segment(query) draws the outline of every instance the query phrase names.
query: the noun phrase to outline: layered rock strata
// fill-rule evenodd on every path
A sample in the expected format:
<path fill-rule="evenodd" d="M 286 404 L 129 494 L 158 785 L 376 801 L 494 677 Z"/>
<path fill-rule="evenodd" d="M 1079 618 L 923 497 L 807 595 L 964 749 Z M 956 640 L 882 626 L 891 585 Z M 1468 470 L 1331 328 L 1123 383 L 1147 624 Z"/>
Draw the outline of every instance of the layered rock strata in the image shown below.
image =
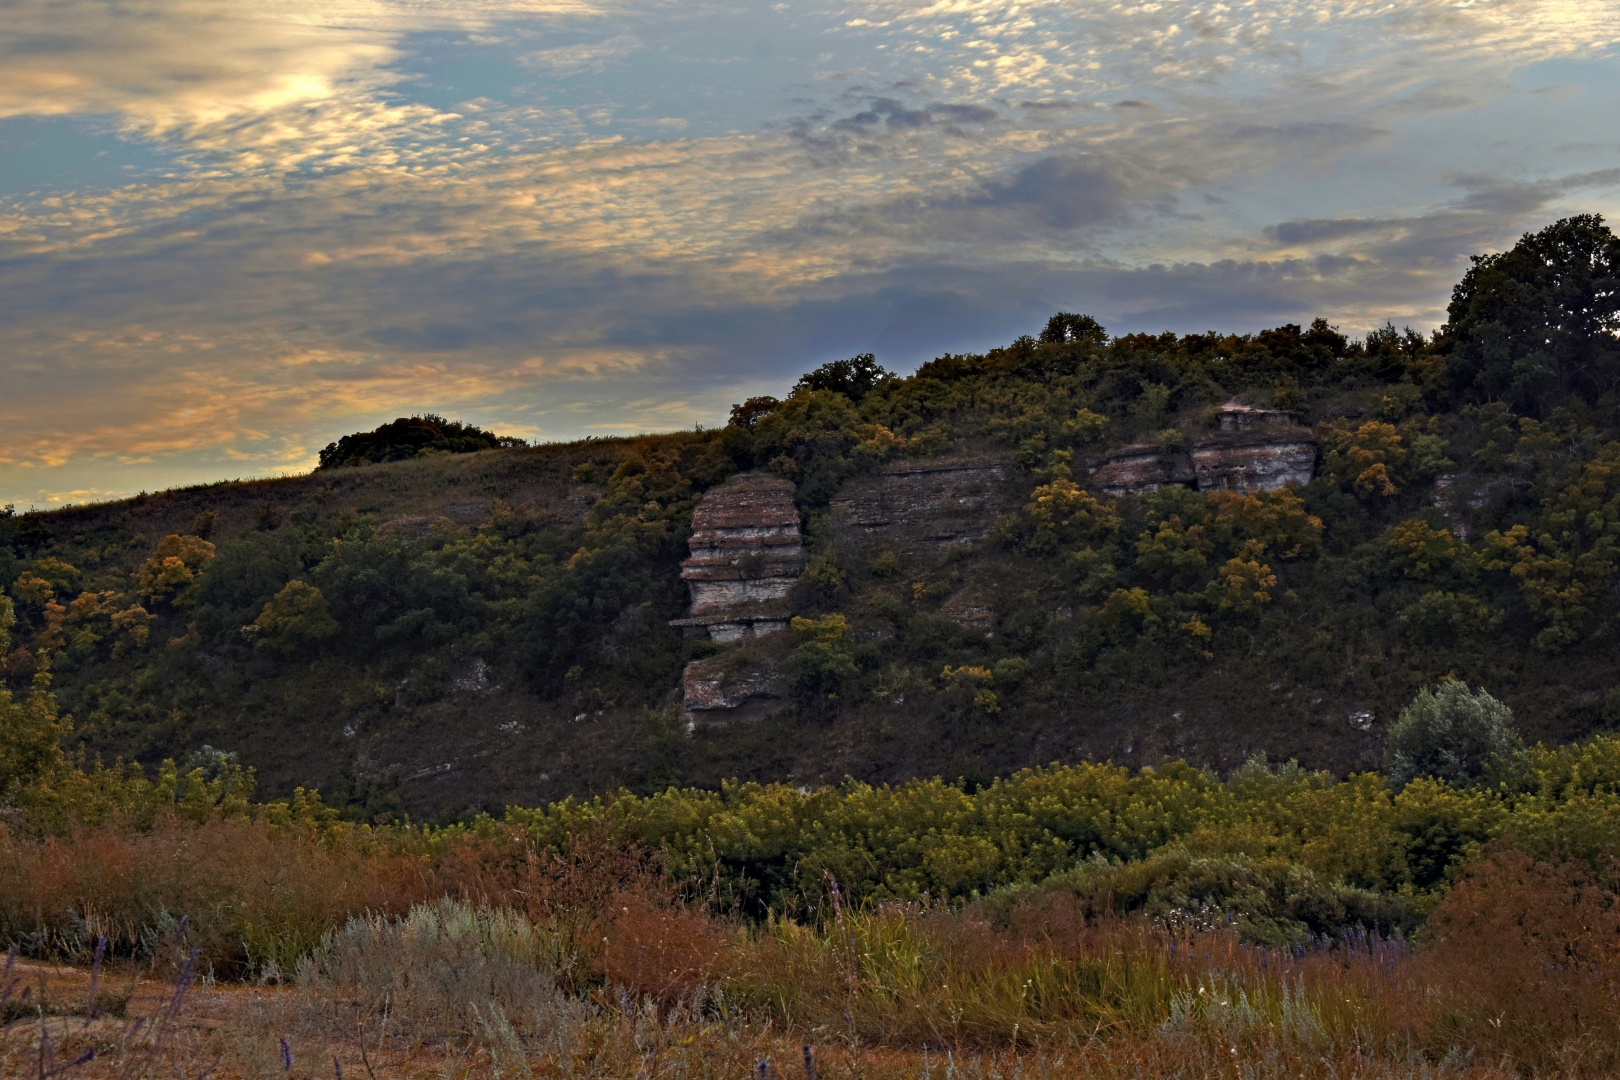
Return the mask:
<path fill-rule="evenodd" d="M 939 609 L 939 616 L 965 629 L 992 636 L 995 628 L 995 615 L 991 597 L 977 588 L 969 587 L 948 598 Z"/>
<path fill-rule="evenodd" d="M 740 665 L 733 663 L 730 654 L 693 661 L 686 666 L 682 677 L 683 711 L 689 726 L 714 726 L 728 723 L 758 721 L 783 706 L 783 681 L 776 664 L 769 661 Z"/>
<path fill-rule="evenodd" d="M 1116 497 L 1147 492 L 1166 486 L 1190 487 L 1196 478 L 1191 458 L 1183 452 L 1165 453 L 1153 444 L 1136 444 L 1113 448 L 1105 451 L 1095 466 L 1094 477 L 1096 485 L 1106 494 Z"/>
<path fill-rule="evenodd" d="M 783 629 L 788 624 L 787 596 L 803 567 L 805 559 L 792 483 L 776 476 L 757 472 L 741 474 L 706 493 L 694 512 L 689 558 L 682 563 L 682 575 L 692 595 L 689 616 L 672 621 L 671 625 L 705 629 L 716 642 L 726 643 Z"/>
<path fill-rule="evenodd" d="M 995 457 L 959 457 L 890 464 L 852 482 L 830 503 L 835 532 L 840 540 L 855 546 L 888 551 L 902 557 L 938 558 L 952 545 L 972 546 L 987 538 L 999 516 L 1016 507 L 1016 491 L 1011 481 L 1011 462 Z"/>
<path fill-rule="evenodd" d="M 1314 477 L 1318 447 L 1305 429 L 1282 426 L 1269 430 L 1223 433 L 1195 442 L 1190 455 L 1198 489 L 1206 491 L 1225 490 L 1246 493 L 1279 489 L 1291 483 L 1306 484 Z"/>
<path fill-rule="evenodd" d="M 1257 409 L 1230 401 L 1217 413 L 1217 429 L 1195 440 L 1187 452 L 1166 452 L 1148 443 L 1112 448 L 1090 463 L 1094 471 L 1094 482 L 1104 492 L 1115 497 L 1141 493 L 1167 486 L 1195 487 L 1205 491 L 1225 490 L 1246 493 L 1277 489 L 1292 483 L 1308 483 L 1315 473 L 1318 448 L 1310 433 L 1281 411 Z"/>

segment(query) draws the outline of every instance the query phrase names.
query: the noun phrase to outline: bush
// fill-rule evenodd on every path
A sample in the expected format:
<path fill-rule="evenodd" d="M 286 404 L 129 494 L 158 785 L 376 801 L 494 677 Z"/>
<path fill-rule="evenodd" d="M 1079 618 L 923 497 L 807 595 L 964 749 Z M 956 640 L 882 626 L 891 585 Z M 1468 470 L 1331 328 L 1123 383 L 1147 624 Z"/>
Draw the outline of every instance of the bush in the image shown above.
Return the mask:
<path fill-rule="evenodd" d="M 320 947 L 297 963 L 298 984 L 306 993 L 331 1000 L 354 1002 L 365 1016 L 388 1014 L 395 1026 L 425 1041 L 438 1036 L 470 1035 L 499 1016 L 525 1036 L 545 1035 L 571 1014 L 582 1012 L 582 1004 L 557 988 L 553 974 L 554 941 L 521 914 L 507 909 L 481 909 L 453 899 L 414 906 L 404 917 L 350 917 L 341 929 L 327 935 Z"/>
<path fill-rule="evenodd" d="M 790 676 L 795 690 L 807 698 L 835 695 L 842 682 L 859 674 L 854 657 L 854 641 L 852 629 L 842 614 L 830 614 L 814 619 L 795 617 L 791 625 L 800 642 L 789 657 Z"/>
<path fill-rule="evenodd" d="M 339 626 L 331 616 L 327 602 L 319 589 L 302 581 L 295 580 L 288 583 L 263 609 L 256 620 L 242 628 L 243 634 L 251 638 L 256 646 L 266 647 L 284 654 L 291 654 L 305 643 L 329 637 L 338 632 Z"/>
<path fill-rule="evenodd" d="M 1620 962 L 1614 943 L 1620 939 L 1620 895 L 1598 883 L 1585 865 L 1573 861 L 1542 862 L 1514 849 L 1496 850 L 1467 870 L 1430 918 L 1424 934 L 1429 948 L 1423 959 L 1424 972 L 1435 985 L 1445 987 L 1443 1037 L 1453 1046 L 1459 1039 L 1478 1048 L 1479 1056 L 1512 1062 L 1524 1075 L 1612 1075 L 1620 1065 L 1620 1046 L 1612 1036 L 1620 1019 Z"/>
<path fill-rule="evenodd" d="M 1449 679 L 1431 688 L 1424 688 L 1401 713 L 1385 742 L 1385 768 L 1391 782 L 1401 786 L 1420 776 L 1430 776 L 1456 784 L 1465 784 L 1478 779 L 1488 768 L 1522 748 L 1522 742 L 1512 727 L 1512 711 L 1484 690 L 1470 691 L 1465 682 Z"/>
<path fill-rule="evenodd" d="M 1036 891 L 1073 895 L 1088 918 L 1139 913 L 1170 924 L 1219 926 L 1228 922 L 1242 940 L 1260 945 L 1297 947 L 1318 939 L 1333 939 L 1354 928 L 1389 936 L 1406 936 L 1420 923 L 1410 901 L 1403 896 L 1354 888 L 1335 881 L 1323 879 L 1297 863 L 1280 858 L 1202 857 L 1171 847 L 1139 861 L 1121 862 L 1094 857 L 1065 874 L 1053 876 Z M 1021 894 L 1010 891 L 1000 903 L 1016 903 Z"/>

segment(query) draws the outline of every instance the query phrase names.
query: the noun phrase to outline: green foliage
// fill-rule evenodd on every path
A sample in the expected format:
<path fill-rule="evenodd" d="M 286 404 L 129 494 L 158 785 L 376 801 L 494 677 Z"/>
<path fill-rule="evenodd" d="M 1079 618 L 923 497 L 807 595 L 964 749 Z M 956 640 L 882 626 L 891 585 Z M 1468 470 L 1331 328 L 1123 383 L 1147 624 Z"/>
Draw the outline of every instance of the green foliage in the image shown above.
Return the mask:
<path fill-rule="evenodd" d="M 846 767 L 869 780 L 1014 771 L 1057 745 L 1074 755 L 1143 752 L 1131 717 L 1186 715 L 1186 735 L 1154 735 L 1151 746 L 1228 767 L 1238 744 L 1309 756 L 1311 765 L 1352 769 L 1366 752 L 1365 735 L 1341 723 L 1313 728 L 1341 705 L 1392 716 L 1420 688 L 1453 671 L 1518 705 L 1522 694 L 1562 705 L 1522 711 L 1530 734 L 1571 734 L 1613 722 L 1601 704 L 1620 621 L 1620 433 L 1612 407 L 1578 380 L 1525 404 L 1508 393 L 1481 404 L 1462 363 L 1490 334 L 1510 259 L 1474 276 L 1467 308 L 1439 341 L 1389 325 L 1353 342 L 1322 320 L 1246 334 L 1133 334 L 1111 339 L 1093 318 L 1059 313 L 1041 333 L 977 355 L 943 355 L 902 379 L 860 356 L 811 371 L 785 397 L 743 401 L 724 430 L 414 460 L 380 471 L 325 468 L 310 477 L 223 486 L 47 515 L 0 514 L 0 581 L 15 621 L 0 673 L 19 700 L 43 664 L 89 751 L 155 761 L 208 740 L 252 753 L 279 789 L 333 779 L 285 748 L 311 725 L 417 751 L 449 731 L 417 710 L 471 714 L 464 672 L 525 699 L 528 761 L 491 801 L 649 781 L 650 772 L 712 786 L 728 775 L 836 778 Z M 697 499 L 737 469 L 766 469 L 792 479 L 811 550 L 793 605 L 800 616 L 843 618 L 849 639 L 782 641 L 800 698 L 766 738 L 735 730 L 638 749 L 634 732 L 644 709 L 661 712 L 694 648 L 668 625 L 689 603 L 679 572 Z M 1206 434 L 1232 398 L 1285 412 L 1320 433 L 1323 473 L 1299 488 L 1249 494 L 1172 488 L 1110 498 L 1094 478 L 1103 448 L 1144 442 L 1175 454 Z M 852 540 L 831 503 L 850 481 L 889 462 L 949 454 L 1004 460 L 1007 513 L 986 541 L 934 555 L 895 537 Z M 620 726 L 608 749 L 559 760 L 580 714 Z M 1609 324 L 1589 321 L 1558 338 L 1568 356 L 1608 356 Z M 379 429 L 375 457 L 417 455 L 416 422 Z M 1597 288 L 1602 275 L 1574 270 L 1531 281 L 1532 290 Z M 309 588 L 307 611 L 282 616 L 295 582 Z M 428 784 L 392 793 L 421 813 Z M 838 739 L 853 764 L 830 764 L 825 740 Z M 944 670 L 992 673 L 971 690 Z M 1594 252 L 1565 237 L 1542 254 Z M 338 778 L 359 806 L 365 783 Z M 492 508 L 475 527 L 466 506 Z M 811 734 L 780 739 L 800 719 Z"/>
<path fill-rule="evenodd" d="M 256 647 L 265 647 L 284 654 L 291 654 L 307 643 L 330 637 L 338 632 L 339 626 L 331 616 L 327 602 L 320 590 L 298 579 L 285 585 L 264 608 L 254 622 L 243 627 L 243 633 L 253 641 Z"/>
<path fill-rule="evenodd" d="M 1491 639 L 1501 627 L 1505 617 L 1503 612 L 1468 594 L 1429 589 L 1400 613 L 1399 620 L 1413 642 L 1423 647 L 1440 652 L 1454 650 L 1471 644 L 1476 645 Z"/>
<path fill-rule="evenodd" d="M 71 724 L 59 717 L 55 700 L 49 691 L 50 676 L 42 671 L 34 676 L 32 690 L 22 702 L 15 701 L 8 689 L 0 686 L 0 797 L 15 798 L 18 790 L 29 785 L 51 782 L 61 777 L 69 766 L 61 750 L 61 741 L 71 729 Z"/>
<path fill-rule="evenodd" d="M 523 444 L 521 439 L 499 436 L 471 425 L 445 419 L 433 414 L 398 418 L 372 431 L 347 435 L 323 449 L 319 456 L 319 468 L 328 469 L 404 460 L 432 453 L 467 453 Z"/>
<path fill-rule="evenodd" d="M 1000 703 L 992 687 L 995 681 L 995 675 L 992 669 L 976 666 L 965 666 L 954 668 L 946 664 L 939 677 L 946 688 L 946 699 L 953 701 L 957 711 L 963 713 L 970 712 L 978 716 L 987 717 L 1000 712 Z"/>
<path fill-rule="evenodd" d="M 642 799 L 625 793 L 585 803 L 566 802 L 535 810 L 510 809 L 505 819 L 539 842 L 560 846 L 568 835 L 605 824 L 666 852 L 667 868 L 679 878 L 690 874 L 723 890 L 717 902 L 794 911 L 819 903 L 827 873 L 853 902 L 985 894 L 999 887 L 1048 882 L 1085 897 L 1098 910 L 1197 910 L 1200 904 L 1249 919 L 1245 932 L 1258 941 L 1296 941 L 1300 934 L 1354 924 L 1405 932 L 1438 897 L 1454 874 L 1495 838 L 1524 835 L 1542 851 L 1600 857 L 1620 809 L 1620 738 L 1603 737 L 1579 746 L 1534 749 L 1520 759 L 1518 781 L 1491 788 L 1457 786 L 1440 779 L 1415 778 L 1397 790 L 1375 773 L 1336 781 L 1324 774 L 1252 760 L 1226 782 L 1180 762 L 1134 771 L 1098 762 L 1021 771 L 975 792 L 938 780 L 875 787 L 855 782 L 807 793 L 784 784 L 727 783 L 718 792 L 670 789 Z M 966 683 L 988 685 L 980 674 Z"/>
<path fill-rule="evenodd" d="M 1088 315 L 1060 312 L 1049 318 L 1039 337 L 1040 342 L 1047 344 L 1084 343 L 1102 346 L 1107 340 L 1106 330 L 1095 319 Z"/>
<path fill-rule="evenodd" d="M 160 541 L 155 552 L 136 570 L 135 577 L 137 594 L 150 601 L 169 601 L 184 605 L 199 572 L 215 555 L 215 546 L 197 536 L 171 534 Z"/>
<path fill-rule="evenodd" d="M 878 364 L 874 355 L 867 352 L 850 359 L 830 362 L 801 377 L 794 387 L 794 393 L 824 391 L 838 393 L 858 404 L 871 392 L 893 376 Z"/>
<path fill-rule="evenodd" d="M 1093 858 L 1044 882 L 1042 889 L 1076 896 L 1086 912 L 1096 915 L 1137 912 L 1165 921 L 1194 920 L 1216 925 L 1229 920 L 1243 940 L 1267 946 L 1300 947 L 1320 938 L 1338 938 L 1347 928 L 1360 927 L 1393 937 L 1409 935 L 1422 921 L 1411 900 L 1402 894 L 1358 888 L 1322 877 L 1294 862 L 1281 858 L 1252 858 L 1245 855 L 1199 856 L 1174 846 L 1140 860 L 1125 862 Z"/>
<path fill-rule="evenodd" d="M 842 682 L 859 674 L 854 655 L 854 639 L 850 625 L 843 615 L 834 613 L 811 619 L 799 617 L 792 618 L 792 629 L 800 641 L 789 657 L 789 675 L 795 689 L 807 698 L 835 697 Z"/>
<path fill-rule="evenodd" d="M 1534 531 L 1523 523 L 1487 534 L 1478 557 L 1482 571 L 1515 581 L 1530 610 L 1542 627 L 1534 642 L 1542 651 L 1556 653 L 1578 642 L 1591 625 L 1620 565 L 1620 442 L 1605 443 L 1593 458 L 1580 464 L 1579 471 L 1556 486 Z"/>
<path fill-rule="evenodd" d="M 842 481 L 864 467 L 886 460 L 903 450 L 907 443 L 885 426 L 867 421 L 845 393 L 827 389 L 804 389 L 755 422 L 750 443 L 749 460 L 798 484 L 800 502 L 809 506 L 825 505 Z"/>
<path fill-rule="evenodd" d="M 1363 497 L 1395 495 L 1398 491 L 1395 478 L 1408 453 L 1401 436 L 1393 425 L 1373 419 L 1354 428 L 1345 422 L 1323 425 L 1318 432 L 1325 448 L 1324 471 Z"/>
<path fill-rule="evenodd" d="M 1394 783 L 1405 784 L 1423 775 L 1458 784 L 1472 783 L 1523 745 L 1512 726 L 1512 711 L 1481 688 L 1473 692 L 1460 680 L 1447 680 L 1431 688 L 1424 688 L 1393 724 L 1385 741 L 1385 764 Z"/>
<path fill-rule="evenodd" d="M 1473 265 L 1453 292 L 1445 334 L 1449 347 L 1448 362 L 1457 387 L 1478 401 L 1502 401 L 1538 416 L 1572 395 L 1589 403 L 1615 390 L 1620 367 L 1620 243 L 1598 215 L 1578 215 L 1557 222 L 1534 234 L 1526 233 L 1509 252 L 1473 257 Z"/>

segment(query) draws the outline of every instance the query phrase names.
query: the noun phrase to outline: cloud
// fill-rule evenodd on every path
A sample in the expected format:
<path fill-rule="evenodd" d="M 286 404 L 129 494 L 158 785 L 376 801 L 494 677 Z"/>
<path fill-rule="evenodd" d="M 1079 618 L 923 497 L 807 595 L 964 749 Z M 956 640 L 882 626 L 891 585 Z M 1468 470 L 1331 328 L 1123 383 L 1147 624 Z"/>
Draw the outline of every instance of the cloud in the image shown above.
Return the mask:
<path fill-rule="evenodd" d="M 1042 159 L 1019 169 L 1010 180 L 989 182 L 979 200 L 983 206 L 1014 207 L 1028 211 L 1043 224 L 1055 229 L 1070 230 L 1110 219 L 1119 213 L 1125 202 L 1125 185 L 1106 169 L 1082 158 L 1058 156 Z"/>
<path fill-rule="evenodd" d="M 539 50 L 526 55 L 520 59 L 525 66 L 544 69 L 553 76 L 571 75 L 587 72 L 600 72 L 618 64 L 642 49 L 642 42 L 631 34 L 621 34 L 600 42 L 582 43 Z"/>
<path fill-rule="evenodd" d="M 1503 244 L 1579 199 L 1604 208 L 1620 183 L 1613 147 L 1587 147 L 1581 167 L 1552 170 L 1533 152 L 1481 148 L 1472 135 L 1412 126 L 1438 115 L 1478 120 L 1524 64 L 1601 55 L 1620 34 L 1613 6 L 1504 0 L 1487 6 L 1423 0 L 1393 8 L 1308 0 L 1263 0 L 1240 10 L 977 0 L 925 5 L 889 0 L 727 9 L 624 3 L 314 0 L 10 0 L 0 23 L 0 115 L 110 116 L 127 136 L 160 139 L 175 165 L 142 183 L 0 200 L 0 492 L 119 490 L 222 470 L 299 468 L 331 436 L 426 407 L 547 437 L 711 423 L 749 393 L 781 392 L 805 366 L 872 348 L 896 366 L 1033 332 L 1053 309 L 1093 311 L 1112 329 L 1246 329 L 1323 314 L 1352 327 L 1437 318 L 1466 254 Z M 464 102 L 439 86 L 434 49 L 481 76 L 500 58 L 513 85 L 477 81 Z"/>
<path fill-rule="evenodd" d="M 1363 235 L 1388 229 L 1394 222 L 1382 220 L 1359 218 L 1318 219 L 1284 222 L 1264 227 L 1264 235 L 1289 245 L 1309 244 L 1316 241 Z"/>

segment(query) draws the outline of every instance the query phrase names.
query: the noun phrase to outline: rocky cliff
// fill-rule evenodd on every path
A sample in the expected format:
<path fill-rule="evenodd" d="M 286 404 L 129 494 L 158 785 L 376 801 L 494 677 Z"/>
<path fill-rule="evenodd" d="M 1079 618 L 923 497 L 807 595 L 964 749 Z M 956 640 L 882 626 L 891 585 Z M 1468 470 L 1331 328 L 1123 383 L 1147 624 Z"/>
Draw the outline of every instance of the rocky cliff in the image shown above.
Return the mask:
<path fill-rule="evenodd" d="M 1194 483 L 1195 474 L 1192 461 L 1187 454 L 1178 452 L 1166 453 L 1153 444 L 1136 444 L 1112 448 L 1104 452 L 1094 465 L 1094 485 L 1107 495 L 1115 497 L 1146 492 L 1167 486 L 1187 487 Z"/>
<path fill-rule="evenodd" d="M 1111 448 L 1089 462 L 1096 487 L 1114 497 L 1142 493 L 1166 486 L 1194 487 L 1204 491 L 1227 490 L 1243 493 L 1277 489 L 1292 483 L 1305 484 L 1314 477 L 1318 448 L 1310 433 L 1294 423 L 1288 414 L 1229 402 L 1216 415 L 1216 428 L 1195 439 L 1187 451 L 1169 451 L 1148 443 Z"/>
<path fill-rule="evenodd" d="M 891 464 L 851 482 L 831 503 L 835 533 L 841 541 L 855 547 L 892 552 L 901 557 L 935 559 L 952 545 L 972 546 L 987 538 L 999 516 L 1015 508 L 1017 501 L 1012 465 L 1007 459 L 992 457 L 958 457 Z"/>
<path fill-rule="evenodd" d="M 733 723 L 757 721 L 784 707 L 785 686 L 781 673 L 782 664 L 779 656 L 729 652 L 722 655 L 691 661 L 682 672 L 683 715 L 689 728 L 699 726 L 710 727 Z"/>
<path fill-rule="evenodd" d="M 1441 514 L 1451 532 L 1460 540 L 1467 541 L 1478 531 L 1475 522 L 1488 507 L 1522 499 L 1532 486 L 1526 478 L 1503 475 L 1483 475 L 1466 472 L 1440 474 L 1433 482 L 1431 503 Z"/>
<path fill-rule="evenodd" d="M 1306 484 L 1314 477 L 1318 448 L 1310 433 L 1284 412 L 1258 409 L 1230 402 L 1217 413 L 1217 430 L 1193 442 L 1190 456 L 1198 490 L 1229 490 L 1244 493 L 1278 489 L 1290 483 Z"/>
<path fill-rule="evenodd" d="M 762 472 L 742 473 L 707 493 L 694 512 L 689 558 L 682 563 L 682 577 L 688 584 L 692 600 L 689 616 L 672 622 L 673 626 L 705 628 L 716 642 L 726 643 L 746 637 L 763 635 L 785 628 L 788 618 L 786 598 L 802 569 L 805 557 L 791 482 Z"/>

